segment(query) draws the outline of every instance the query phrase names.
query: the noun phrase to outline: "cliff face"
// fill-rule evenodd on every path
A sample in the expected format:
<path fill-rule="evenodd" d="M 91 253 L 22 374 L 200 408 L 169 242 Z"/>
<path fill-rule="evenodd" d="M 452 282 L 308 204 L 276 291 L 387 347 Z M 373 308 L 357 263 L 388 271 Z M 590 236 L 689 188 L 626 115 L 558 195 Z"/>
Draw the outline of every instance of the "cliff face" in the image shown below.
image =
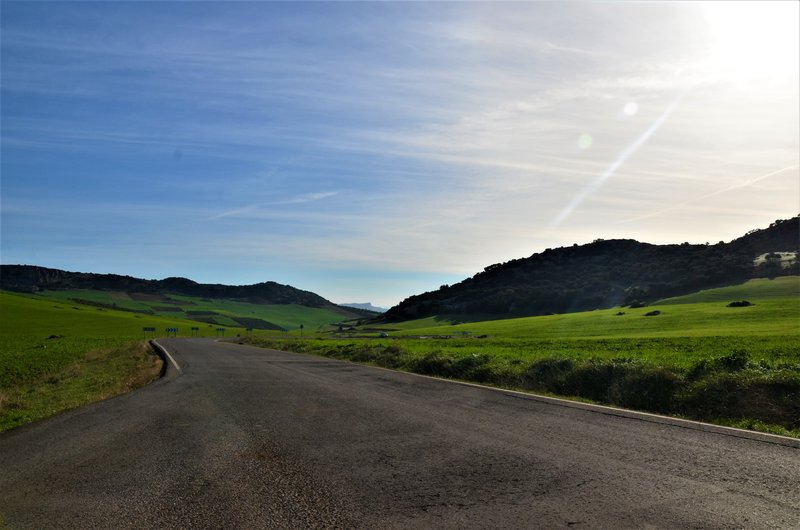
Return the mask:
<path fill-rule="evenodd" d="M 729 243 L 720 242 L 714 245 L 653 245 L 632 240 L 598 240 L 590 244 L 552 249 L 528 257 L 489 266 L 474 276 L 452 286 L 443 286 L 438 290 L 410 297 L 388 311 L 382 318 L 388 321 L 397 321 L 443 314 L 480 314 L 500 317 L 534 315 L 589 310 L 649 301 L 747 280 L 751 278 L 800 273 L 796 258 L 788 267 L 769 260 L 759 265 L 754 265 L 754 258 L 765 253 L 800 251 L 800 216 L 777 221 L 765 229 L 755 230 Z"/>

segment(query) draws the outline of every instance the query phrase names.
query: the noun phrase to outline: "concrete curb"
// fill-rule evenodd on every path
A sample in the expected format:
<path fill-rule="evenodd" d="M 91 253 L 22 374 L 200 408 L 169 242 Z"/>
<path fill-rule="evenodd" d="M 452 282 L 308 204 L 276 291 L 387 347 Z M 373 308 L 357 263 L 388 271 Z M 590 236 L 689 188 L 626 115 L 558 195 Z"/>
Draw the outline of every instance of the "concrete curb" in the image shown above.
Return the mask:
<path fill-rule="evenodd" d="M 553 405 L 579 409 L 607 415 L 621 417 L 654 423 L 719 434 L 796 448 L 800 448 L 800 439 L 778 435 L 712 424 L 668 416 L 576 401 L 502 388 L 489 386 L 458 380 L 430 376 L 358 363 L 352 363 L 388 371 L 407 374 L 412 376 L 499 392 L 514 397 L 536 401 Z"/>
<path fill-rule="evenodd" d="M 161 357 L 165 364 L 165 372 L 162 377 L 166 377 L 169 376 L 171 371 L 169 368 L 171 365 L 177 373 L 176 375 L 182 374 L 182 370 L 178 364 L 165 347 L 160 344 L 154 339 L 149 341 L 160 357 Z"/>

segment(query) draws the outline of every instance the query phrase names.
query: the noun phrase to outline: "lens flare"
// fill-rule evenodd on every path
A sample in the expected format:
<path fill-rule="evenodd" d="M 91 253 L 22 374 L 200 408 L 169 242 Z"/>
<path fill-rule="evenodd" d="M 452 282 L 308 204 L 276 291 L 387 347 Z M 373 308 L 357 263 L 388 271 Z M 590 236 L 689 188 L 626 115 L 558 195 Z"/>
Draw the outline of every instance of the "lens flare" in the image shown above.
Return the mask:
<path fill-rule="evenodd" d="M 674 111 L 682 99 L 684 94 L 682 94 L 672 102 L 656 120 L 653 124 L 631 143 L 603 173 L 581 190 L 556 218 L 550 226 L 550 228 L 558 227 L 586 198 L 598 189 L 624 164 L 626 160 L 642 146 L 663 124 L 666 120 Z"/>

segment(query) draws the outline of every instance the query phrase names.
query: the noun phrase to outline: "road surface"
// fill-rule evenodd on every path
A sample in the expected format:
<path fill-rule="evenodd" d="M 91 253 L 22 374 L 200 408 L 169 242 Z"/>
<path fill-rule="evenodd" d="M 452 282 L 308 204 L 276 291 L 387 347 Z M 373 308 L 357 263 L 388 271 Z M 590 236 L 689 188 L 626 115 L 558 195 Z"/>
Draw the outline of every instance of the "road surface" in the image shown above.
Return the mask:
<path fill-rule="evenodd" d="M 543 402 L 490 389 L 471 387 L 327 359 L 196 339 L 162 340 L 182 370 L 138 391 L 0 435 L 0 520 L 13 528 L 733 528 L 800 528 L 800 448 L 622 417 Z"/>

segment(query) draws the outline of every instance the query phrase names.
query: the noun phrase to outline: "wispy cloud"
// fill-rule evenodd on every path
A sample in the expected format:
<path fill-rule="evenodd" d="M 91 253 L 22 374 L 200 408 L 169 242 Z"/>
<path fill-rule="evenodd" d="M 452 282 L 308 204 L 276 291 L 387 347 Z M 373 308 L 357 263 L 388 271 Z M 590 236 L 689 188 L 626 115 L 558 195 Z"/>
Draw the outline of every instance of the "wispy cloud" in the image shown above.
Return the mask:
<path fill-rule="evenodd" d="M 759 182 L 780 174 L 786 172 L 799 169 L 800 165 L 795 164 L 734 184 L 719 190 L 696 197 L 670 206 L 651 213 L 619 221 L 619 223 L 628 223 L 659 216 L 678 209 L 687 205 L 699 202 L 735 190 L 749 187 Z"/>
<path fill-rule="evenodd" d="M 318 201 L 334 196 L 338 194 L 338 192 L 332 191 L 326 192 L 320 192 L 303 194 L 292 198 L 287 199 L 283 201 L 279 201 L 275 204 L 302 204 L 310 202 L 314 202 Z"/>
<path fill-rule="evenodd" d="M 795 210 L 800 185 L 786 177 L 797 164 L 798 87 L 777 82 L 732 86 L 705 67 L 708 41 L 702 9 L 689 3 L 527 3 L 297 3 L 177 4 L 173 3 L 55 4 L 44 10 L 21 3 L 4 4 L 2 28 L 3 255 L 24 258 L 35 246 L 64 254 L 95 244 L 99 261 L 110 237 L 119 243 L 113 252 L 128 259 L 164 230 L 191 248 L 192 259 L 184 262 L 176 251 L 173 268 L 222 269 L 220 251 L 241 253 L 241 273 L 265 280 L 264 263 L 293 272 L 298 262 L 314 263 L 303 270 L 320 281 L 328 270 L 391 271 L 423 276 L 473 273 L 492 262 L 519 257 L 550 246 L 613 236 L 668 240 L 699 220 L 719 237 L 738 231 L 741 222 L 753 223 L 775 211 Z M 785 172 L 766 177 L 768 167 L 783 167 Z M 732 221 L 735 209 L 749 213 Z"/>

